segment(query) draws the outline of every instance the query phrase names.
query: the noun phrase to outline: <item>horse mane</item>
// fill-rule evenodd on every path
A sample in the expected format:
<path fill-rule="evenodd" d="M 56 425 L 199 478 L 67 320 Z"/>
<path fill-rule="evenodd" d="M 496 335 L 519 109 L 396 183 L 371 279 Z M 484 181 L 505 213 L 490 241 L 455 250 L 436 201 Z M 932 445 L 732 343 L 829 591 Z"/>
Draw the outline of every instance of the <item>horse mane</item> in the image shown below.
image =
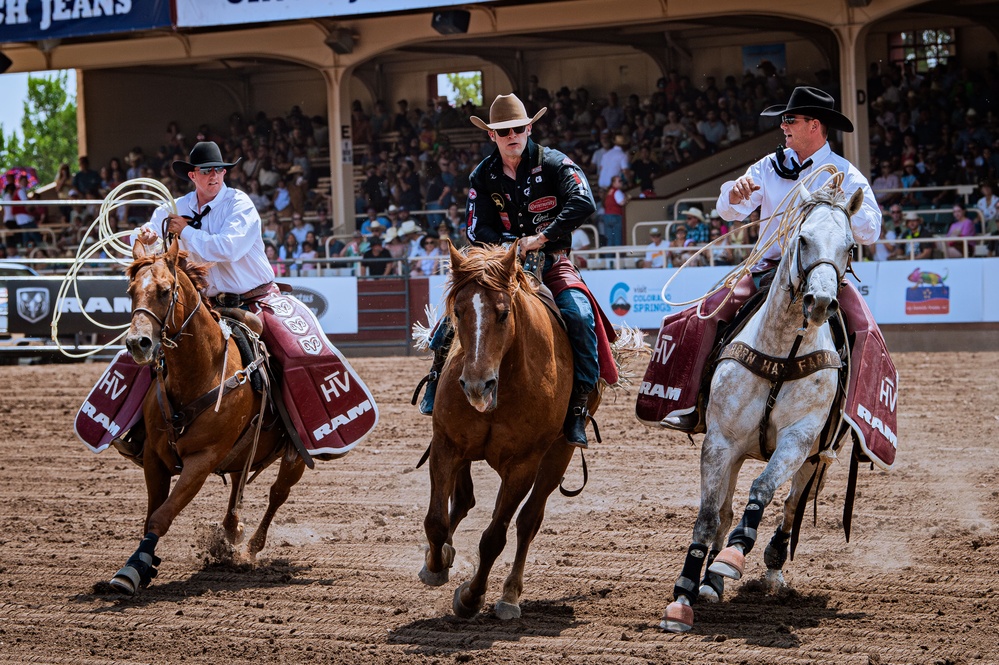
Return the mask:
<path fill-rule="evenodd" d="M 453 262 L 451 268 L 451 285 L 445 300 L 445 311 L 448 316 L 453 316 L 456 294 L 471 283 L 476 283 L 489 290 L 513 294 L 519 287 L 533 293 L 537 288 L 524 271 L 518 268 L 512 281 L 504 270 L 503 261 L 508 251 L 503 248 L 473 247 L 463 250 L 464 258 L 460 267 Z"/>
<path fill-rule="evenodd" d="M 842 205 L 847 197 L 845 192 L 839 187 L 822 187 L 811 193 L 811 203 L 809 208 L 819 204 L 827 204 L 833 206 Z"/>
<path fill-rule="evenodd" d="M 207 284 L 208 265 L 189 261 L 187 252 L 182 250 L 178 252 L 177 265 L 188 277 L 198 292 L 203 291 Z M 134 280 L 140 269 L 153 263 L 164 255 L 160 254 L 148 254 L 133 261 L 126 269 L 126 274 L 130 281 Z"/>

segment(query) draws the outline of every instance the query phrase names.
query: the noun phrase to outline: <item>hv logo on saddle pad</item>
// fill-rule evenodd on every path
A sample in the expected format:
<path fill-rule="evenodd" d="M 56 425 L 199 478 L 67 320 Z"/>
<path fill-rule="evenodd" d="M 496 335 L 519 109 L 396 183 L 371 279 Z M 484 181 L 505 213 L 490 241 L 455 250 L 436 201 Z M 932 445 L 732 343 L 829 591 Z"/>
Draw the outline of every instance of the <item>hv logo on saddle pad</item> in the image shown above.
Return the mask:
<path fill-rule="evenodd" d="M 312 311 L 297 299 L 278 294 L 271 294 L 253 303 L 253 310 L 265 322 L 263 338 L 272 357 L 282 367 L 281 391 L 289 415 L 306 448 L 313 455 L 343 455 L 359 443 L 377 425 L 378 413 L 375 401 L 367 387 L 337 349 L 329 341 Z"/>
<path fill-rule="evenodd" d="M 151 382 L 151 372 L 149 367 L 137 365 L 127 351 L 122 350 L 116 356 L 93 388 L 81 407 L 74 422 L 74 431 L 93 453 L 99 453 L 108 447 L 114 438 L 128 431 L 141 418 L 143 401 Z"/>

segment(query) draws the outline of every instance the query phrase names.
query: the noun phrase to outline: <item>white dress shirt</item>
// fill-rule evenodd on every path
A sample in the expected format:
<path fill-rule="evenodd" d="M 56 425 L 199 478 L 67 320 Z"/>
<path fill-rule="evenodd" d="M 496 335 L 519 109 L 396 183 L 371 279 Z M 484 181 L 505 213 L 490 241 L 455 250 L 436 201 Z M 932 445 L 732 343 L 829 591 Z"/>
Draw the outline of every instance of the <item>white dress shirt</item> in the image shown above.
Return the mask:
<path fill-rule="evenodd" d="M 822 166 L 829 164 L 846 175 L 841 187 L 849 197 L 859 187 L 865 192 L 861 209 L 851 219 L 854 237 L 859 244 L 870 245 L 879 239 L 882 220 L 881 210 L 866 177 L 846 159 L 832 152 L 827 142 L 810 158 L 813 164 L 802 170 L 797 181 L 783 178 L 777 174 L 771 161 L 775 156 L 770 154 L 755 163 L 746 172 L 760 188 L 747 199 L 736 205 L 729 204 L 729 195 L 735 181 L 728 181 L 722 185 L 716 206 L 721 217 L 728 221 L 747 218 L 752 211 L 761 206 L 761 219 L 765 220 L 760 225 L 758 246 L 764 244 L 775 234 L 783 215 L 783 210 L 775 211 L 791 190 Z M 767 251 L 763 258 L 776 260 L 780 258 L 780 246 L 775 242 Z M 824 185 L 831 176 L 819 175 L 810 187 L 813 191 Z M 801 161 L 793 149 L 785 149 L 785 166 L 789 166 L 792 156 L 797 163 Z"/>
<path fill-rule="evenodd" d="M 207 274 L 207 296 L 223 293 L 243 294 L 273 280 L 274 273 L 266 257 L 261 232 L 260 216 L 247 194 L 223 184 L 217 196 L 207 204 L 211 209 L 203 219 L 201 230 L 188 226 L 182 231 L 180 248 L 187 251 L 194 260 L 211 264 Z M 192 192 L 176 200 L 178 214 L 191 217 L 198 212 L 196 192 Z M 157 209 L 144 227 L 161 236 L 163 222 L 170 210 L 164 206 Z"/>

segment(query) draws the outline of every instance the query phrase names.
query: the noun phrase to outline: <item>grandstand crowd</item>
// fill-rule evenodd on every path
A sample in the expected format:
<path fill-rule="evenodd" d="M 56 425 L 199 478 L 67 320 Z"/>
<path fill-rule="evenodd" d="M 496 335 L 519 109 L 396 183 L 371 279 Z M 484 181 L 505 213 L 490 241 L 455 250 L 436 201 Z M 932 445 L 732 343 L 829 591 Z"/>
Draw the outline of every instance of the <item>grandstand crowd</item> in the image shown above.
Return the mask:
<path fill-rule="evenodd" d="M 228 127 L 219 132 L 204 123 L 191 133 L 176 122 L 169 123 L 158 146 L 134 146 L 126 155 L 95 166 L 82 156 L 75 172 L 65 163 L 50 188 L 59 199 L 101 199 L 122 182 L 139 177 L 159 180 L 177 197 L 190 185 L 174 176 L 171 162 L 184 159 L 196 141 L 215 140 L 230 163 L 227 184 L 246 191 L 262 215 L 264 239 L 277 273 L 316 274 L 318 260 L 343 257 L 346 271 L 360 264 L 360 274 L 431 274 L 440 269 L 443 238 L 460 247 L 466 244 L 464 217 L 470 171 L 493 149 L 485 134 L 471 127 L 469 117 L 483 112 L 470 103 L 455 107 L 443 96 L 420 106 L 404 100 L 351 105 L 356 215 L 351 236 L 337 236 L 329 202 L 328 128 L 323 116 L 307 116 L 296 105 L 283 117 L 231 115 Z M 624 210 L 627 197 L 656 197 L 656 179 L 776 126 L 778 119 L 759 115 L 765 107 L 786 101 L 794 84 L 816 85 L 839 99 L 839 89 L 828 71 L 817 72 L 813 81 L 788 81 L 766 60 L 753 73 L 706 78 L 698 85 L 674 70 L 658 81 L 654 90 L 594 99 L 586 88 L 547 90 L 531 75 L 527 90 L 518 92 L 531 115 L 544 106 L 549 110 L 535 123 L 532 139 L 565 152 L 588 173 L 599 208 L 590 222 L 599 238 L 579 232 L 572 243 L 575 249 L 622 246 L 628 236 Z M 999 61 L 993 51 L 985 68 L 975 71 L 950 61 L 919 74 L 912 65 L 883 67 L 872 63 L 867 84 L 870 117 L 871 183 L 884 209 L 884 240 L 996 235 L 999 201 L 993 184 L 999 174 Z M 60 256 L 73 253 L 97 212 L 96 206 L 31 206 L 32 191 L 22 179 L 8 176 L 3 199 L 25 203 L 4 207 L 4 226 L 11 231 L 0 257 Z M 738 263 L 742 251 L 730 246 L 754 242 L 754 228 L 726 224 L 711 211 L 696 206 L 683 211 L 683 224 L 670 224 L 666 237 L 657 227 L 641 264 L 650 267 L 676 265 L 705 243 L 734 229 L 726 244 L 711 251 L 711 263 Z M 875 244 L 865 259 L 959 256 L 969 253 L 959 242 L 938 240 L 907 245 Z M 121 208 L 115 223 L 122 230 L 145 222 L 149 209 Z M 971 245 L 975 256 L 996 255 L 995 240 Z M 611 215 L 621 215 L 623 224 L 603 225 Z"/>

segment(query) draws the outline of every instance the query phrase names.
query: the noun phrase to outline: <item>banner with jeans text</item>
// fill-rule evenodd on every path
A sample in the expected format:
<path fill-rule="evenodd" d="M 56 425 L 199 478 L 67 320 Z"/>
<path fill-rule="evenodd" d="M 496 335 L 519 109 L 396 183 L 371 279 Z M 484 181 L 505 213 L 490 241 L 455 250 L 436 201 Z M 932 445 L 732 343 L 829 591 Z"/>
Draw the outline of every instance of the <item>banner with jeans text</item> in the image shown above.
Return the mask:
<path fill-rule="evenodd" d="M 171 26 L 170 0 L 77 0 L 70 2 L 63 0 L 9 0 L 0 4 L 0 43 L 56 39 L 137 31 Z"/>

